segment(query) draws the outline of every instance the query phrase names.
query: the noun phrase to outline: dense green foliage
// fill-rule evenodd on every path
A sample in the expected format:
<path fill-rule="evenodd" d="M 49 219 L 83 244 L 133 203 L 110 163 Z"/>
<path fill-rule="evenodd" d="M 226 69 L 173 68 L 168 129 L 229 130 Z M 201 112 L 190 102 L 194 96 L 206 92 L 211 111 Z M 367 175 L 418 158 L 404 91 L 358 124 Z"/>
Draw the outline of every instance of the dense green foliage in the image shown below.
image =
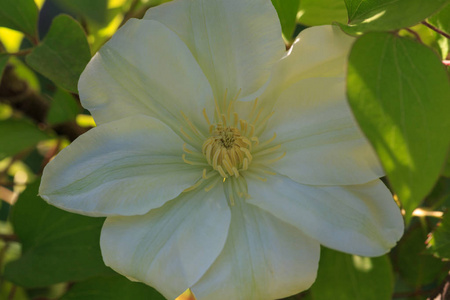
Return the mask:
<path fill-rule="evenodd" d="M 350 105 L 362 130 L 374 147 L 387 174 L 386 182 L 403 210 L 407 226 L 404 236 L 390 254 L 375 258 L 354 256 L 323 248 L 317 280 L 311 289 L 288 299 L 360 299 L 364 300 L 405 299 L 433 299 L 442 293 L 445 283 L 449 284 L 450 236 L 450 165 L 449 157 L 450 133 L 450 93 L 449 68 L 450 0 L 272 0 L 281 22 L 284 40 L 289 48 L 298 33 L 306 27 L 325 24 L 337 24 L 346 32 L 357 37 L 349 58 L 347 81 L 347 92 Z M 99 299 L 164 299 L 155 290 L 142 284 L 129 281 L 105 266 L 100 255 L 99 237 L 103 219 L 80 216 L 60 210 L 45 203 L 37 194 L 42 169 L 49 160 L 71 141 L 94 125 L 88 114 L 79 104 L 77 92 L 78 78 L 91 57 L 129 17 L 141 17 L 148 8 L 167 1 L 120 0 L 110 1 L 54 0 L 40 1 L 26 0 L 0 0 L 0 26 L 10 29 L 0 29 L 0 214 L 0 299 Z"/>

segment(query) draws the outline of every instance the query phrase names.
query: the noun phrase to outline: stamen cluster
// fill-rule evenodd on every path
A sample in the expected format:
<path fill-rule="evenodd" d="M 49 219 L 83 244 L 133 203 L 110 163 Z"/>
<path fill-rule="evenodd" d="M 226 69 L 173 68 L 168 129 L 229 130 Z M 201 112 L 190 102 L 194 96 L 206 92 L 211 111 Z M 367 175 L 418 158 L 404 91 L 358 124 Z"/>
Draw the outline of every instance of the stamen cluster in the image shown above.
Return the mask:
<path fill-rule="evenodd" d="M 241 170 L 246 171 L 251 162 L 252 156 L 249 150 L 251 143 L 249 139 L 242 135 L 238 128 L 231 126 L 226 127 L 220 122 L 215 128 L 213 134 L 204 143 L 202 147 L 202 153 L 204 154 L 209 165 L 219 172 L 223 178 L 230 176 L 234 176 L 239 177 L 239 171 Z"/>

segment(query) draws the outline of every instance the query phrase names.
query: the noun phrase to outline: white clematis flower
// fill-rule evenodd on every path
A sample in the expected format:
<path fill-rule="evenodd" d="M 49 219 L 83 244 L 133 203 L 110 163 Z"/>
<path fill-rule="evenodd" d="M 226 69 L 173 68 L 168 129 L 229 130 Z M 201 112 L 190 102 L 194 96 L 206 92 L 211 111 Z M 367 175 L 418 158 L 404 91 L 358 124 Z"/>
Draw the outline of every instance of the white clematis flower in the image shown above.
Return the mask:
<path fill-rule="evenodd" d="M 356 125 L 345 98 L 345 62 L 353 40 L 330 25 L 303 30 L 290 51 L 286 55 L 276 12 L 269 0 L 178 0 L 150 9 L 142 20 L 133 19 L 127 22 L 93 58 L 80 78 L 79 88 L 82 105 L 90 110 L 98 126 L 80 137 L 45 167 L 39 194 L 51 204 L 66 210 L 90 216 L 107 216 L 101 235 L 101 248 L 105 263 L 121 274 L 153 286 L 169 299 L 174 299 L 189 287 L 199 299 L 279 299 L 307 289 L 315 280 L 319 257 L 320 244 L 345 252 L 367 256 L 381 255 L 394 246 L 404 231 L 402 217 L 389 191 L 379 179 L 383 171 L 372 149 Z"/>

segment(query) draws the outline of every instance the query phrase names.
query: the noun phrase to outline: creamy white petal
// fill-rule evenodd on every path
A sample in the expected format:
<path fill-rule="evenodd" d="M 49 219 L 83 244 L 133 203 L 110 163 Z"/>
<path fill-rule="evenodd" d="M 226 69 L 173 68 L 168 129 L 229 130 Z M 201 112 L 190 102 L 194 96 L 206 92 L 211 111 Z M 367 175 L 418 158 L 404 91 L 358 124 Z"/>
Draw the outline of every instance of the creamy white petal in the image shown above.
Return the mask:
<path fill-rule="evenodd" d="M 294 83 L 305 78 L 322 77 L 341 77 L 345 76 L 346 64 L 351 47 L 355 39 L 345 34 L 336 26 L 325 25 L 323 26 L 317 26 L 305 29 L 299 34 L 287 55 L 275 65 L 269 89 L 284 90 Z"/>
<path fill-rule="evenodd" d="M 100 240 L 102 255 L 106 265 L 112 267 L 115 271 L 143 282 L 155 288 L 168 299 L 174 299 L 199 279 L 210 266 L 222 250 L 226 240 L 230 223 L 230 211 L 221 185 L 217 185 L 214 189 L 207 192 L 202 189 L 198 189 L 192 192 L 183 193 L 179 197 L 152 211 L 145 215 L 128 217 L 108 217 L 103 227 Z"/>
<path fill-rule="evenodd" d="M 404 228 L 403 220 L 398 207 L 395 203 L 388 189 L 379 179 L 366 184 L 351 186 L 310 186 L 297 183 L 284 176 L 277 175 L 270 177 L 267 183 L 251 178 L 247 181 L 250 197 L 249 202 L 269 212 L 275 216 L 295 226 L 325 246 L 345 252 L 365 256 L 379 256 L 389 251 L 393 247 L 403 234 Z"/>
<path fill-rule="evenodd" d="M 278 135 L 274 143 L 282 145 L 282 151 L 286 151 L 286 156 L 269 167 L 283 174 L 300 183 L 318 185 L 346 185 L 366 183 L 384 175 L 381 165 L 372 147 L 361 132 L 346 101 L 344 78 L 309 78 L 296 82 L 284 91 L 278 100 L 274 114 L 269 121 L 262 140 L 270 138 L 274 132 Z"/>
<path fill-rule="evenodd" d="M 190 51 L 177 35 L 157 21 L 131 19 L 106 43 L 92 59 L 80 77 L 79 88 L 82 105 L 92 113 L 97 124 L 103 123 L 138 114 L 143 114 L 158 118 L 178 132 L 180 124 L 184 124 L 181 110 L 198 126 L 208 128 L 202 116 L 202 111 L 205 107 L 210 114 L 213 110 L 214 106 L 212 91 L 208 81 Z"/>
<path fill-rule="evenodd" d="M 183 162 L 182 157 L 182 149 L 183 141 L 169 128 L 157 119 L 141 115 L 127 118 L 101 125 L 82 135 L 60 153 L 48 164 L 44 170 L 39 192 L 41 197 L 53 205 L 69 211 L 92 216 L 123 215 L 143 214 L 154 208 L 158 207 L 177 196 L 201 177 L 201 169 Z"/>
<path fill-rule="evenodd" d="M 282 298 L 295 294 L 310 287 L 315 280 L 319 257 L 320 248 L 318 242 L 306 236 L 299 230 L 256 207 L 237 201 L 235 205 L 231 207 L 232 213 L 231 224 L 228 239 L 222 252 L 206 274 L 191 289 L 198 300 L 207 300 L 211 299 L 218 300 L 270 300 Z"/>
<path fill-rule="evenodd" d="M 285 48 L 281 35 L 281 29 L 276 11 L 270 1 L 258 0 L 229 0 L 225 1 L 217 0 L 176 0 L 151 9 L 147 13 L 144 18 L 160 21 L 179 35 L 193 53 L 212 86 L 216 97 L 221 99 L 227 89 L 229 95 L 234 96 L 241 89 L 241 96 L 244 97 L 255 92 L 262 87 L 269 77 L 272 65 L 284 55 Z"/>

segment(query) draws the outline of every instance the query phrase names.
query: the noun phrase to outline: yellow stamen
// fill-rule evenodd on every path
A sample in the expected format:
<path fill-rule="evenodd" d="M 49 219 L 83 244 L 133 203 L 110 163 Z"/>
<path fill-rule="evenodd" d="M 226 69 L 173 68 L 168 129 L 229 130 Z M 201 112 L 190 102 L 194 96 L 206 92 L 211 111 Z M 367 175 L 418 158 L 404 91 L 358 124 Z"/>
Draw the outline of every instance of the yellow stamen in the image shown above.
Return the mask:
<path fill-rule="evenodd" d="M 203 115 L 209 127 L 210 125 L 211 127 L 211 123 L 208 117 L 206 112 L 206 108 L 204 108 L 203 111 Z"/>

